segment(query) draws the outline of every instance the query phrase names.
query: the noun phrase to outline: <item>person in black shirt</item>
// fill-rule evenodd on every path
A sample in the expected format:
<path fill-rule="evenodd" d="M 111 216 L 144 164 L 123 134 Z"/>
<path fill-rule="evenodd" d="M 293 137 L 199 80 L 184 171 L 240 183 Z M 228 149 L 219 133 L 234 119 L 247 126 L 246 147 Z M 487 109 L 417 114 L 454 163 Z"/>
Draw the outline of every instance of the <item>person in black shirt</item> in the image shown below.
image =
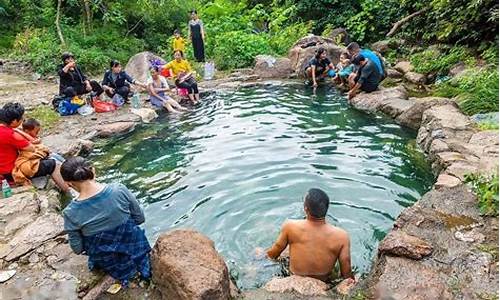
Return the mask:
<path fill-rule="evenodd" d="M 114 94 L 119 94 L 123 99 L 127 100 L 129 96 L 130 90 L 130 84 L 135 84 L 144 88 L 147 86 L 133 79 L 130 75 L 123 71 L 120 62 L 116 60 L 112 60 L 110 64 L 110 70 L 106 71 L 102 82 L 102 86 L 104 90 L 108 97 L 113 98 Z"/>
<path fill-rule="evenodd" d="M 310 60 L 305 70 L 305 77 L 312 80 L 313 87 L 317 87 L 317 79 L 322 79 L 327 76 L 329 70 L 333 70 L 335 66 L 331 62 L 327 57 L 327 51 L 323 48 L 319 48 L 316 52 L 315 57 Z"/>
<path fill-rule="evenodd" d="M 103 90 L 97 81 L 91 80 L 93 81 L 88 80 L 87 78 L 80 69 L 77 65 L 73 54 L 68 52 L 64 52 L 62 56 L 63 64 L 58 66 L 58 74 L 60 78 L 59 89 L 59 94 L 67 97 L 71 97 L 88 93 L 92 91 L 98 96 L 102 94 Z"/>
<path fill-rule="evenodd" d="M 381 80 L 381 75 L 376 66 L 374 62 L 365 58 L 362 54 L 358 54 L 357 56 L 353 58 L 352 63 L 359 68 L 358 69 L 355 77 L 354 78 L 354 84 L 351 89 L 348 93 L 348 99 L 352 99 L 356 94 L 359 89 L 366 92 L 372 92 L 376 90 Z"/>

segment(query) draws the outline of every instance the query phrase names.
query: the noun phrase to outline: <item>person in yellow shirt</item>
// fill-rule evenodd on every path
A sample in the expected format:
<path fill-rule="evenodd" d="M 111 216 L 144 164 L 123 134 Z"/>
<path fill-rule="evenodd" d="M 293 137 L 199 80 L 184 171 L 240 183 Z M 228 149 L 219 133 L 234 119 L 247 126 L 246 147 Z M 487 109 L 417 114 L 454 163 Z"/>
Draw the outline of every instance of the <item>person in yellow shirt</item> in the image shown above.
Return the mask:
<path fill-rule="evenodd" d="M 199 101 L 200 97 L 196 80 L 195 79 L 195 73 L 192 68 L 188 61 L 184 59 L 183 52 L 179 50 L 175 50 L 174 53 L 174 60 L 173 60 L 166 64 L 164 68 L 168 68 L 175 79 L 175 83 L 178 88 L 184 88 L 188 90 L 188 96 L 194 105 Z"/>
<path fill-rule="evenodd" d="M 172 41 L 173 51 L 179 50 L 183 52 L 184 54 L 186 45 L 186 43 L 184 38 L 180 35 L 180 32 L 177 28 L 174 32 L 173 43 Z"/>

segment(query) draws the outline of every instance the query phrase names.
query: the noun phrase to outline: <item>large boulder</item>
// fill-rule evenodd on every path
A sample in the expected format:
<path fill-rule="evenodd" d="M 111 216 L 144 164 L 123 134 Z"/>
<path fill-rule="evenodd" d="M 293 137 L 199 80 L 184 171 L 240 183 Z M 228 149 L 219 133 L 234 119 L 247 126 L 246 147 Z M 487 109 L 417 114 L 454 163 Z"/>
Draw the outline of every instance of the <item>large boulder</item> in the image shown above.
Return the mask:
<path fill-rule="evenodd" d="M 408 95 L 405 89 L 401 86 L 397 86 L 397 87 L 381 89 L 370 93 L 361 93 L 356 96 L 348 102 L 358 109 L 368 112 L 373 113 L 377 112 L 383 105 L 388 103 L 391 100 L 397 99 L 400 100 L 407 101 Z"/>
<path fill-rule="evenodd" d="M 83 156 L 88 154 L 93 150 L 94 144 L 92 141 L 83 139 L 75 139 L 65 133 L 55 134 L 43 137 L 42 142 L 53 152 L 61 154 L 65 157 L 78 156 Z"/>
<path fill-rule="evenodd" d="M 427 97 L 423 98 L 413 98 L 409 99 L 415 101 L 415 105 L 397 117 L 396 121 L 401 125 L 415 129 L 418 129 L 422 120 L 422 115 L 424 111 L 433 106 L 438 105 L 442 105 L 447 104 L 456 105 L 455 102 L 447 98 L 433 97 Z"/>
<path fill-rule="evenodd" d="M 200 233 L 193 230 L 176 230 L 160 235 L 155 245 L 151 256 L 153 271 L 153 280 L 164 297 L 170 299 L 188 300 L 223 299 L 230 299 L 230 282 L 228 270 L 224 261 L 216 250 L 212 241 Z"/>
<path fill-rule="evenodd" d="M 254 74 L 259 76 L 261 78 L 288 78 L 293 71 L 291 67 L 291 62 L 289 58 L 285 58 L 281 57 L 277 58 L 269 55 L 258 55 L 255 60 Z"/>
<path fill-rule="evenodd" d="M 389 40 L 383 40 L 373 43 L 371 46 L 372 50 L 374 50 L 380 53 L 380 54 L 384 54 L 386 52 L 390 49 L 391 41 Z"/>
<path fill-rule="evenodd" d="M 150 123 L 158 117 L 158 115 L 154 109 L 148 108 L 141 108 L 135 109 L 133 108 L 129 111 L 132 113 L 139 116 L 141 119 L 143 123 Z"/>
<path fill-rule="evenodd" d="M 270 292 L 279 293 L 291 293 L 295 292 L 301 295 L 306 296 L 326 296 L 329 286 L 325 283 L 317 279 L 295 275 L 292 276 L 281 278 L 276 277 L 271 279 L 264 287 L 264 289 Z"/>
<path fill-rule="evenodd" d="M 166 61 L 151 52 L 145 51 L 147 52 L 142 52 L 138 53 L 130 58 L 125 68 L 126 72 L 135 79 L 139 81 L 144 83 L 147 81 L 149 69 L 151 65 L 151 60 L 158 60 L 163 63 Z"/>
<path fill-rule="evenodd" d="M 410 71 L 405 73 L 404 76 L 405 79 L 410 82 L 418 85 L 422 85 L 426 83 L 427 79 L 425 75 L 418 73 Z"/>
<path fill-rule="evenodd" d="M 304 77 L 304 71 L 310 59 L 314 57 L 316 50 L 321 47 L 326 49 L 329 58 L 333 64 L 338 64 L 340 55 L 345 49 L 339 46 L 331 39 L 313 35 L 312 34 L 303 38 L 296 42 L 289 52 L 288 57 L 290 59 L 291 67 L 299 77 Z"/>
<path fill-rule="evenodd" d="M 40 201 L 36 193 L 32 192 L 27 192 L 16 194 L 7 199 L 2 199 L 0 202 L 0 219 L 3 224 L 0 227 L 0 243 L 6 243 L 11 237 L 14 234 L 19 230 L 31 223 L 35 220 L 40 210 Z"/>

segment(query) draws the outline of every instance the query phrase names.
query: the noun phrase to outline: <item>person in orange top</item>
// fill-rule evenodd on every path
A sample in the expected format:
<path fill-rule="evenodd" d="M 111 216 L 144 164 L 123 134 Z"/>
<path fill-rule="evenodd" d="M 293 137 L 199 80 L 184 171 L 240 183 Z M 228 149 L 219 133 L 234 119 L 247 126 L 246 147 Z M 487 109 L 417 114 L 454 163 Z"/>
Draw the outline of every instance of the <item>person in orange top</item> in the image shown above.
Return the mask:
<path fill-rule="evenodd" d="M 180 32 L 177 28 L 174 32 L 174 35 L 172 43 L 173 49 L 173 51 L 179 50 L 183 52 L 185 52 L 186 41 L 185 40 L 180 34 Z"/>
<path fill-rule="evenodd" d="M 196 80 L 195 79 L 195 73 L 192 69 L 191 65 L 184 58 L 183 52 L 177 49 L 174 53 L 174 60 L 173 60 L 166 64 L 164 68 L 168 69 L 175 79 L 175 83 L 178 88 L 184 88 L 188 90 L 188 96 L 194 105 L 199 101 L 200 97 Z"/>

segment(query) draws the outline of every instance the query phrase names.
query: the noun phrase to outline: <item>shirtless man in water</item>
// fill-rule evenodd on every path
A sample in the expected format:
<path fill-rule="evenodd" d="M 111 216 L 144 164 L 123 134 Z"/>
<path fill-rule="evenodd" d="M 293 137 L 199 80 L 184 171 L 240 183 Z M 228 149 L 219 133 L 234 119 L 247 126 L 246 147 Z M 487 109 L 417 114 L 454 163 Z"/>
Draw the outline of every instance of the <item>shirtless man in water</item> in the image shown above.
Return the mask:
<path fill-rule="evenodd" d="M 290 270 L 292 274 L 303 276 L 312 277 L 324 281 L 328 281 L 337 261 L 341 262 L 340 263 L 341 276 L 346 279 L 350 278 L 350 282 L 354 283 L 354 277 L 351 272 L 350 249 L 350 240 L 347 232 L 342 229 L 333 226 L 327 223 L 325 219 L 329 204 L 329 198 L 323 190 L 313 188 L 309 190 L 304 199 L 304 209 L 306 216 L 306 220 L 299 220 L 287 221 L 283 224 L 281 232 L 276 242 L 267 252 L 268 257 L 272 259 L 277 259 L 285 248 L 289 245 L 290 259 Z"/>

